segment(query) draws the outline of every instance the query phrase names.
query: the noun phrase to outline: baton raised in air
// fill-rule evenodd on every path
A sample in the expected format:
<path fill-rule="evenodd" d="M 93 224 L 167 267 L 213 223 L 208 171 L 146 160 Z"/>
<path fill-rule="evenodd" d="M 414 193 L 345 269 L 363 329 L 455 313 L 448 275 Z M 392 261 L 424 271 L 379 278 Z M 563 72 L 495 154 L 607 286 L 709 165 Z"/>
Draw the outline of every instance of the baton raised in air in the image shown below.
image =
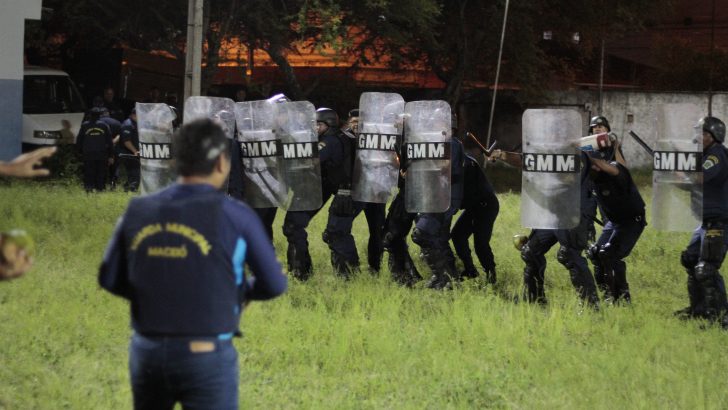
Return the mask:
<path fill-rule="evenodd" d="M 486 148 L 480 143 L 475 135 L 467 131 L 466 136 L 469 138 L 479 147 L 482 152 L 486 154 L 486 156 L 490 157 L 497 144 L 497 140 L 494 140 L 493 144 L 488 148 Z"/>
<path fill-rule="evenodd" d="M 630 130 L 629 133 L 638 144 L 652 157 L 654 157 L 654 150 L 647 145 L 634 131 Z"/>

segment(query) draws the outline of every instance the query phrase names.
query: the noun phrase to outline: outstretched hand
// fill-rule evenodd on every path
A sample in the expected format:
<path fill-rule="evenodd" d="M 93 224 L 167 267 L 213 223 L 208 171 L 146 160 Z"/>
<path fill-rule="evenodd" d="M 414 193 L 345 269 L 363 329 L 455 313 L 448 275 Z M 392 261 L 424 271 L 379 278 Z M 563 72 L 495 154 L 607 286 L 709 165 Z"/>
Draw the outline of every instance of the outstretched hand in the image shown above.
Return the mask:
<path fill-rule="evenodd" d="M 45 176 L 49 175 L 49 169 L 38 168 L 44 159 L 53 155 L 56 151 L 56 147 L 44 147 L 25 154 L 20 155 L 8 163 L 0 162 L 0 175 L 4 175 L 18 177 L 28 177 Z"/>

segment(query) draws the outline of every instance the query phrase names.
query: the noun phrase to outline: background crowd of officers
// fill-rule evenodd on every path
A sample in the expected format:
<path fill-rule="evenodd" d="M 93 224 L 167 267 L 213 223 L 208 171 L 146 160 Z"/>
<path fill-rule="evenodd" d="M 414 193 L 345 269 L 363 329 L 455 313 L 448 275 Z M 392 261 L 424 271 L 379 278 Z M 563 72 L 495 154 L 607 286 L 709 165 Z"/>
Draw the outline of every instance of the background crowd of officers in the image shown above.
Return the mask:
<path fill-rule="evenodd" d="M 449 209 L 442 213 L 409 214 L 405 208 L 406 157 L 400 155 L 401 167 L 399 189 L 387 212 L 384 204 L 355 202 L 350 196 L 359 116 L 358 109 L 351 110 L 346 121 L 341 121 L 336 111 L 329 108 L 318 108 L 316 118 L 322 179 L 323 204 L 333 197 L 322 239 L 330 249 L 332 267 L 335 274 L 346 279 L 360 271 L 360 262 L 352 232 L 353 220 L 363 212 L 368 226 L 367 264 L 370 272 L 380 272 L 385 250 L 393 281 L 410 287 L 424 279 L 409 253 L 407 237 L 420 247 L 420 256 L 431 272 L 426 286 L 435 289 L 451 288 L 453 283 L 480 275 L 469 246 L 469 238 L 473 236 L 474 249 L 487 283 L 493 286 L 497 280 L 495 259 L 489 243 L 499 210 L 498 199 L 483 170 L 485 162 L 500 160 L 517 167 L 522 165 L 520 154 L 498 150 L 488 153 L 466 132 L 459 132 L 455 115 L 452 122 L 451 163 L 451 201 Z M 546 304 L 545 288 L 546 253 L 558 243 L 557 259 L 567 270 L 574 288 L 585 304 L 597 308 L 601 300 L 611 303 L 631 302 L 625 258 L 630 254 L 646 226 L 644 202 L 632 178 L 618 140 L 611 147 L 581 156 L 581 221 L 575 229 L 535 229 L 518 245 L 524 265 L 524 301 Z M 723 321 L 728 327 L 726 292 L 719 270 L 728 247 L 728 236 L 723 233 L 728 217 L 728 157 L 724 146 L 725 124 L 715 117 L 704 117 L 699 124 L 703 132 L 704 220 L 680 259 L 687 272 L 690 306 L 678 312 L 681 317 L 697 317 Z M 83 157 L 83 181 L 87 191 L 104 189 L 106 181 L 116 184 L 120 163 L 124 165 L 126 176 L 125 191 L 137 191 L 139 184 L 139 141 L 135 111 L 120 123 L 120 111 L 113 101 L 113 90 L 108 90 L 93 105 L 76 141 Z M 286 212 L 282 229 L 288 243 L 287 256 L 288 271 L 297 280 L 306 281 L 314 272 L 306 228 L 323 206 L 315 210 Z M 243 200 L 240 153 L 237 143 L 233 150 L 232 169 L 228 191 L 234 197 Z M 277 208 L 257 208 L 256 212 L 261 219 L 271 239 Z M 612 132 L 607 117 L 597 116 L 590 120 L 588 135 Z M 596 236 L 595 223 L 602 226 L 601 234 Z M 462 211 L 453 226 L 452 221 L 458 211 Z M 464 268 L 457 268 L 455 254 Z M 593 276 L 586 259 L 593 263 Z"/>

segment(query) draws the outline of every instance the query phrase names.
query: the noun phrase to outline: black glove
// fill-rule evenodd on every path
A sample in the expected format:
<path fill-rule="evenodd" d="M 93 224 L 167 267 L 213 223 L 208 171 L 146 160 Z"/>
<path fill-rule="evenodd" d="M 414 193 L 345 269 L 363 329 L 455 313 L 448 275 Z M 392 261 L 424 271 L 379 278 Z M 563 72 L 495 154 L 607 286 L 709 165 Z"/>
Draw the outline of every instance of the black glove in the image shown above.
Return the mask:
<path fill-rule="evenodd" d="M 335 195 L 330 206 L 330 210 L 333 215 L 342 217 L 347 216 L 353 216 L 355 212 L 353 200 L 351 196 L 351 191 L 348 189 L 339 189 Z"/>

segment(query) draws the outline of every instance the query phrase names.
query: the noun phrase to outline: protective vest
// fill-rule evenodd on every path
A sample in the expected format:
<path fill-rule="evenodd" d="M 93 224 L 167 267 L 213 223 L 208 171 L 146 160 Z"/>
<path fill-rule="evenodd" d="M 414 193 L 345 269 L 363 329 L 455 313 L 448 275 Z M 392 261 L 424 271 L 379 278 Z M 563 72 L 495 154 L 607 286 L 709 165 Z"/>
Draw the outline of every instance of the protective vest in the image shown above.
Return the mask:
<path fill-rule="evenodd" d="M 132 324 L 136 331 L 146 335 L 183 336 L 212 336 L 237 332 L 242 289 L 237 285 L 233 265 L 233 251 L 223 243 L 224 236 L 219 231 L 224 225 L 219 221 L 223 214 L 222 202 L 224 198 L 215 191 L 172 201 L 166 201 L 158 196 L 143 197 L 132 200 L 123 223 L 124 236 L 131 241 L 127 245 L 130 284 L 135 293 L 131 298 Z"/>

